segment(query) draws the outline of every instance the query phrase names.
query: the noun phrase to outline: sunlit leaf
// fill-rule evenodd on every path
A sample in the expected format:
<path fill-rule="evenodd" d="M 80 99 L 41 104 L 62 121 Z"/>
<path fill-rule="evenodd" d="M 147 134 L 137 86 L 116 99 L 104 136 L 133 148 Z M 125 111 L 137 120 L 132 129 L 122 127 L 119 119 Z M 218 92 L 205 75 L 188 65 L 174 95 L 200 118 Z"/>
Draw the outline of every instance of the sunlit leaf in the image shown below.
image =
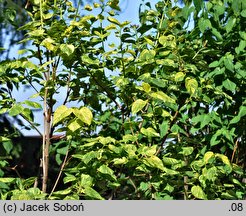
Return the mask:
<path fill-rule="evenodd" d="M 104 199 L 97 191 L 90 187 L 85 187 L 84 190 L 83 189 L 85 195 L 93 199 L 98 200 L 104 200 Z"/>
<path fill-rule="evenodd" d="M 147 129 L 143 128 L 141 128 L 140 132 L 148 137 L 159 137 L 160 136 L 159 133 L 156 132 L 153 128 L 149 127 Z"/>
<path fill-rule="evenodd" d="M 26 99 L 23 103 L 29 106 L 34 108 L 41 109 L 42 107 L 39 103 L 27 100 Z"/>
<path fill-rule="evenodd" d="M 175 103 L 175 100 L 167 95 L 163 92 L 161 91 L 156 91 L 158 92 L 154 92 L 149 95 L 155 99 L 158 99 L 166 103 L 166 102 L 171 103 Z"/>
<path fill-rule="evenodd" d="M 80 128 L 81 128 L 81 126 L 77 119 L 74 120 L 67 125 L 69 126 L 67 126 L 69 130 L 71 130 L 73 132 Z"/>
<path fill-rule="evenodd" d="M 230 159 L 229 161 L 228 157 L 222 154 L 217 154 L 219 153 L 215 154 L 215 157 L 217 157 L 221 159 L 223 163 L 229 166 L 231 166 Z"/>
<path fill-rule="evenodd" d="M 190 78 L 186 78 L 185 81 L 185 86 L 190 95 L 193 96 L 196 92 L 198 88 L 198 81 L 197 83 L 196 79 Z"/>
<path fill-rule="evenodd" d="M 72 44 L 61 44 L 59 48 L 60 48 L 61 52 L 66 55 L 69 56 L 74 52 L 75 48 Z"/>
<path fill-rule="evenodd" d="M 72 110 L 68 108 L 64 105 L 62 105 L 56 109 L 54 113 L 53 124 L 54 125 L 55 125 L 67 117 L 72 113 Z"/>
<path fill-rule="evenodd" d="M 113 165 L 119 165 L 126 164 L 128 161 L 129 160 L 125 157 L 121 157 L 123 158 L 116 158 L 112 160 L 114 161 L 111 161 L 115 164 Z"/>
<path fill-rule="evenodd" d="M 133 102 L 132 107 L 132 113 L 135 114 L 144 108 L 144 107 L 147 103 L 147 101 L 143 101 L 142 99 L 137 99 L 137 100 Z"/>
<path fill-rule="evenodd" d="M 211 158 L 215 158 L 213 157 L 215 156 L 213 152 L 209 151 L 210 152 L 206 152 L 203 159 L 204 159 L 205 163 L 208 163 Z"/>
<path fill-rule="evenodd" d="M 5 183 L 10 183 L 14 181 L 15 181 L 16 178 L 8 177 L 2 177 L 1 179 L 0 177 L 0 182 Z"/>
<path fill-rule="evenodd" d="M 183 155 L 186 156 L 191 155 L 194 150 L 194 148 L 192 147 L 182 147 L 182 151 L 178 153 Z"/>
<path fill-rule="evenodd" d="M 174 78 L 175 82 L 178 82 L 183 81 L 184 77 L 185 77 L 185 73 L 181 72 L 179 72 L 175 74 Z"/>
<path fill-rule="evenodd" d="M 206 194 L 204 192 L 200 186 L 192 186 L 191 191 L 192 195 L 199 199 L 206 200 L 207 198 Z"/>
<path fill-rule="evenodd" d="M 81 178 L 80 183 L 82 187 L 89 187 L 93 186 L 93 179 L 90 175 L 86 174 L 81 174 Z"/>
<path fill-rule="evenodd" d="M 87 107 L 83 107 L 80 109 L 74 108 L 72 109 L 74 114 L 76 114 L 74 115 L 80 119 L 80 120 L 88 125 L 90 125 L 92 121 L 93 117 L 92 112 Z"/>
<path fill-rule="evenodd" d="M 159 157 L 152 155 L 154 156 L 148 157 L 143 159 L 144 164 L 145 164 L 150 167 L 155 168 L 157 168 L 161 170 L 164 170 L 164 166 L 162 160 L 158 158 Z"/>
<path fill-rule="evenodd" d="M 103 174 L 106 175 L 110 176 L 112 179 L 116 181 L 116 176 L 114 175 L 114 171 L 106 165 L 101 165 L 97 170 L 98 172 Z"/>

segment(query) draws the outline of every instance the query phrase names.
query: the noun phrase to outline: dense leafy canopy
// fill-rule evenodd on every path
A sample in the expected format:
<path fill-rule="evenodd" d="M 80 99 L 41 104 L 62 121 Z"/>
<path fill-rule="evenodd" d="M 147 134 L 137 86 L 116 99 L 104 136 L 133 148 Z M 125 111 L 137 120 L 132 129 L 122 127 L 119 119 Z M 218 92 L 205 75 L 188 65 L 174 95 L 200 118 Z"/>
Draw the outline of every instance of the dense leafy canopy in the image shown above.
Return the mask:
<path fill-rule="evenodd" d="M 19 50 L 23 57 L 10 61 L 1 61 L 0 66 L 0 81 L 2 85 L 0 107 L 1 113 L 7 112 L 11 116 L 22 115 L 35 128 L 32 108 L 42 108 L 44 112 L 45 128 L 43 145 L 49 148 L 43 155 L 53 155 L 60 168 L 57 172 L 57 182 L 47 182 L 48 186 L 41 189 L 33 186 L 36 178 L 23 179 L 6 176 L 3 168 L 7 163 L 6 159 L 0 160 L 0 188 L 2 199 L 183 199 L 243 199 L 245 191 L 245 179 L 246 119 L 246 96 L 245 91 L 246 69 L 245 59 L 246 35 L 246 2 L 242 0 L 220 0 L 205 2 L 201 0 L 186 1 L 181 5 L 167 1 L 159 1 L 152 9 L 149 1 L 141 5 L 139 17 L 140 25 L 133 25 L 127 21 L 121 23 L 115 14 L 120 10 L 117 0 L 102 1 L 84 7 L 83 15 L 68 1 L 55 1 L 51 4 L 41 0 L 34 0 L 29 22 L 19 29 L 27 32 L 26 37 L 20 43 L 30 41 L 33 45 L 32 49 Z M 34 97 L 39 97 L 42 102 L 38 103 L 31 100 L 18 102 L 10 95 L 13 87 L 18 88 L 21 84 L 30 85 L 38 90 Z M 6 134 L 2 134 L 1 141 L 7 154 L 11 152 L 12 147 Z M 50 146 L 50 138 L 54 132 L 65 134 L 65 138 Z M 65 90 L 66 96 L 64 101 L 58 101 L 56 95 Z M 71 101 L 79 102 L 79 107 L 68 107 Z M 59 190 L 54 187 L 59 180 Z"/>

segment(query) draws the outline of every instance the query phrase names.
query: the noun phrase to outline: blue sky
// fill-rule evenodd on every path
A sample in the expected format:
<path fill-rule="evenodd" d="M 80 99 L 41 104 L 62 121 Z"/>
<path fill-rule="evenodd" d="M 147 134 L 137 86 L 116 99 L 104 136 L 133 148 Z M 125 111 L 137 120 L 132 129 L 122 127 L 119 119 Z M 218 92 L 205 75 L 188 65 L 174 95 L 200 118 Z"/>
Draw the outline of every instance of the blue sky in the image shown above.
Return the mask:
<path fill-rule="evenodd" d="M 121 12 L 117 18 L 121 22 L 125 21 L 129 21 L 133 24 L 138 24 L 139 18 L 138 20 L 139 5 L 144 2 L 141 0 L 120 0 L 120 5 L 123 11 Z M 38 102 L 40 102 L 39 98 L 34 99 L 30 99 L 30 96 L 37 93 L 30 88 L 28 89 L 21 89 L 18 91 L 14 91 L 14 95 L 18 102 L 20 102 L 26 100 L 30 100 Z M 43 113 L 41 112 L 35 112 L 34 114 L 35 118 L 35 122 L 40 124 L 39 129 L 42 133 L 43 131 Z M 24 135 L 38 135 L 38 133 L 34 130 L 29 131 L 25 130 L 21 130 Z M 59 101 L 63 102 L 65 97 L 65 92 L 63 95 L 62 93 L 57 97 L 58 101 Z M 154 7 L 154 4 L 159 1 L 157 0 L 150 0 L 151 3 Z M 57 102 L 56 107 L 62 105 Z M 75 103 L 71 104 L 70 105 L 70 106 L 74 106 L 77 104 Z M 12 53 L 13 56 L 16 56 L 16 53 Z M 17 51 L 12 51 L 15 52 Z"/>

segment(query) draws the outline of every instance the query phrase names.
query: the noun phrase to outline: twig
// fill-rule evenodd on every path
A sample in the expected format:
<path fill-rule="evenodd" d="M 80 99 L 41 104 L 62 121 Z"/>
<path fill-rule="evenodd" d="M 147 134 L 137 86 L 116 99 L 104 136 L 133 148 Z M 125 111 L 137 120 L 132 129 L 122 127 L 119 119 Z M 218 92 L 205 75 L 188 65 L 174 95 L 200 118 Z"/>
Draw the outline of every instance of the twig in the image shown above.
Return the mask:
<path fill-rule="evenodd" d="M 71 141 L 70 140 L 68 148 L 66 152 L 66 154 L 60 169 L 58 176 L 54 185 L 50 194 L 48 198 L 50 198 L 52 194 L 56 188 L 57 185 L 59 181 L 64 168 L 67 161 L 67 159 L 69 151 L 71 145 Z"/>
<path fill-rule="evenodd" d="M 238 143 L 239 139 L 237 139 L 235 143 L 233 153 L 231 159 L 231 164 L 233 162 L 236 151 L 238 147 Z"/>
<path fill-rule="evenodd" d="M 20 113 L 21 117 L 23 117 L 33 128 L 34 129 L 36 130 L 41 137 L 43 137 L 43 135 L 40 131 L 34 124 L 34 123 L 30 121 L 27 117 Z"/>

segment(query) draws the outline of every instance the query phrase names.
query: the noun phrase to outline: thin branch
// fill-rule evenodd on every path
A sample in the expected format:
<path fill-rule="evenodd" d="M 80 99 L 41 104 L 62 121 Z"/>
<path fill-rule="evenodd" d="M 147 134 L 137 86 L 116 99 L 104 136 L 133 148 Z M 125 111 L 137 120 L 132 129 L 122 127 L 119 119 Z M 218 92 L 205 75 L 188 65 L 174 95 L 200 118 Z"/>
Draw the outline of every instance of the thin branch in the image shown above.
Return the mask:
<path fill-rule="evenodd" d="M 43 136 L 43 135 L 39 129 L 35 126 L 33 122 L 28 119 L 27 117 L 22 114 L 20 114 L 22 118 L 23 117 L 33 128 L 34 129 L 35 129 L 42 138 Z"/>
<path fill-rule="evenodd" d="M 60 179 L 62 173 L 67 161 L 69 151 L 71 144 L 71 142 L 69 142 L 69 146 L 66 152 L 66 154 L 60 169 L 58 176 L 54 185 L 50 194 L 48 198 L 50 198 L 52 194 L 55 190 Z"/>
<path fill-rule="evenodd" d="M 238 142 L 239 140 L 238 137 L 235 143 L 233 153 L 231 159 L 231 164 L 233 162 L 235 155 L 236 152 L 238 147 Z"/>

